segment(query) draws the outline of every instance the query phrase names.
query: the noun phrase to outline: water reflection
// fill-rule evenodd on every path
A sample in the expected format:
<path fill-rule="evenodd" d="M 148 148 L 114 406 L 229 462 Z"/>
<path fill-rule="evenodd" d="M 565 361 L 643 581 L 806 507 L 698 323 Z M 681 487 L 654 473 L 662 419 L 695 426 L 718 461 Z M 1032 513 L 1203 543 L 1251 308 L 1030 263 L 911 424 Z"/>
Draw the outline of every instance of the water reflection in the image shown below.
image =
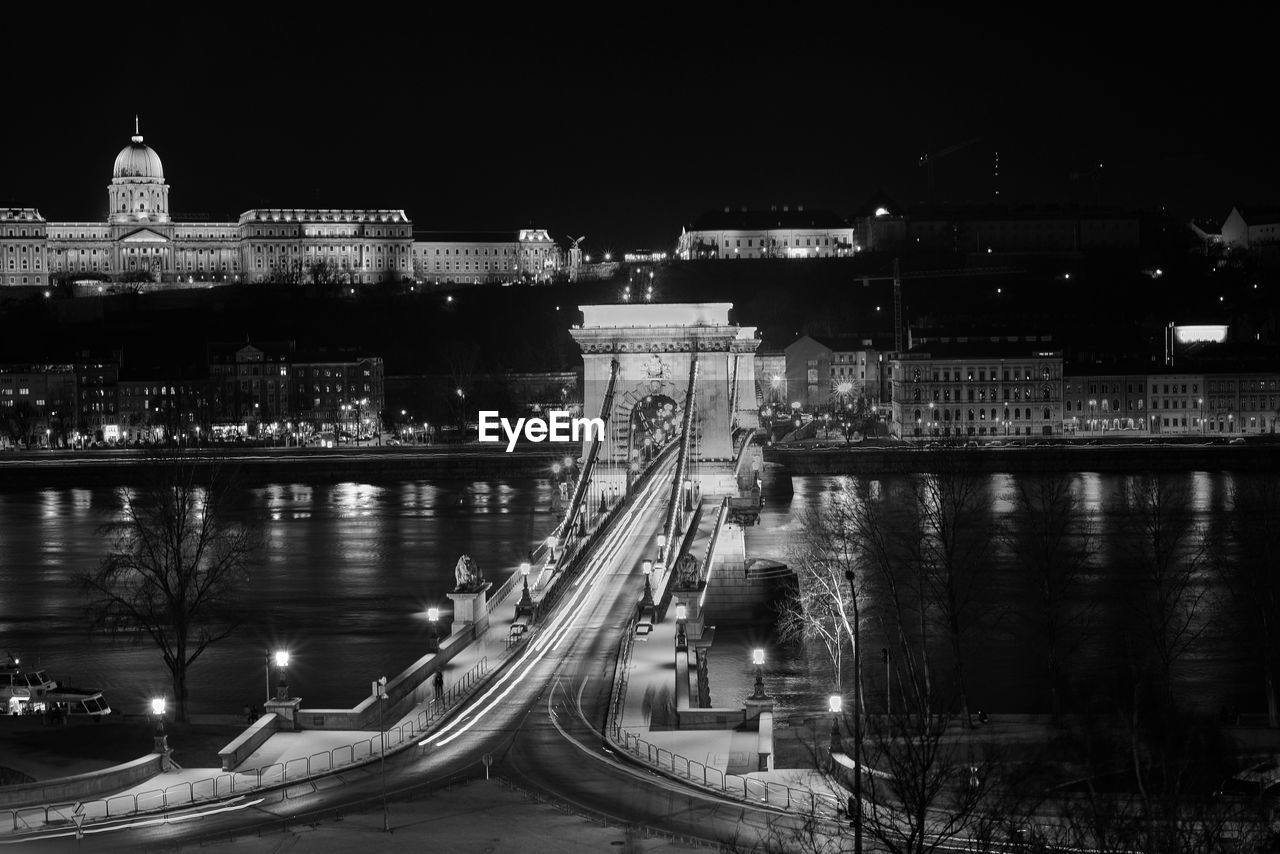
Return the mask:
<path fill-rule="evenodd" d="M 260 704 L 264 698 L 263 658 L 266 651 L 286 644 L 296 655 L 290 678 L 309 706 L 351 705 L 367 694 L 368 674 L 396 672 L 423 654 L 428 630 L 424 616 L 427 605 L 447 606 L 457 556 L 470 552 L 488 579 L 500 583 L 532 542 L 553 526 L 547 483 L 533 480 L 445 481 L 396 480 L 387 482 L 281 483 L 243 490 L 232 504 L 239 519 L 262 522 L 264 548 L 241 610 L 244 622 L 233 636 L 207 650 L 191 671 L 194 711 L 238 711 L 245 702 Z M 107 548 L 100 526 L 118 517 L 129 491 L 115 487 L 0 492 L 0 647 L 49 666 L 62 681 L 102 688 L 117 709 L 138 712 L 156 685 L 167 686 L 167 672 L 150 644 L 133 645 L 89 633 L 75 575 L 98 562 Z"/>
<path fill-rule="evenodd" d="M 1091 520 L 1068 546 L 1083 548 L 1088 558 L 1077 589 L 1065 604 L 1079 636 L 1071 651 L 1071 684 L 1069 688 L 1079 700 L 1091 695 L 1100 702 L 1122 688 L 1126 675 L 1125 638 L 1140 636 L 1132 604 L 1137 588 L 1133 523 L 1125 511 L 1133 508 L 1146 477 L 1084 472 L 1070 476 L 1070 488 Z M 984 619 L 965 639 L 966 674 L 973 706 L 1027 712 L 1048 711 L 1043 635 L 1037 625 L 1040 592 L 1013 538 L 992 537 L 975 577 L 972 609 Z M 1206 626 L 1197 643 L 1175 669 L 1175 678 L 1192 708 L 1212 712 L 1225 703 L 1248 708 L 1260 707 L 1260 693 L 1250 650 L 1229 618 L 1229 603 L 1221 577 L 1210 560 L 1195 579 L 1207 588 L 1201 618 Z M 760 525 L 746 532 L 749 555 L 788 561 L 790 542 L 801 532 L 795 518 L 806 508 L 828 504 L 848 478 L 795 477 L 789 499 L 765 502 Z M 1185 501 L 1193 544 L 1221 542 L 1233 485 L 1264 474 L 1186 472 L 1164 478 Z M 795 648 L 778 663 L 778 678 L 785 681 L 783 711 L 821 712 L 835 677 L 826 653 L 816 647 L 807 651 Z M 986 521 L 1003 523 L 1012 534 L 1019 529 L 1012 496 L 1029 475 L 988 475 L 983 486 Z M 851 479 L 854 489 L 889 508 L 904 506 L 914 480 L 909 475 Z M 869 696 L 885 697 L 886 669 L 878 667 L 881 647 L 897 648 L 885 626 L 872 619 L 862 633 L 864 648 L 873 651 L 877 666 L 863 670 Z M 873 592 L 865 603 L 870 613 L 876 606 Z"/>

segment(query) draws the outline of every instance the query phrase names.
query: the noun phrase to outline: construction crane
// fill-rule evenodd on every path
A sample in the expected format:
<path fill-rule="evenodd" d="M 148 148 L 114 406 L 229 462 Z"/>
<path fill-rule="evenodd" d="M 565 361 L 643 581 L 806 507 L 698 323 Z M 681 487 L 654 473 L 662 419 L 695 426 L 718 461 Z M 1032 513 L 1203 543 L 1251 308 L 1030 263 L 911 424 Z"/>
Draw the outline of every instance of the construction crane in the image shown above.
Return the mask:
<path fill-rule="evenodd" d="M 928 201 L 932 205 L 934 190 L 934 175 L 933 166 L 935 161 L 960 151 L 980 141 L 982 137 L 975 137 L 939 150 L 926 152 L 919 158 L 918 166 L 926 169 L 928 186 Z"/>
<path fill-rule="evenodd" d="M 894 351 L 899 353 L 903 352 L 902 341 L 903 328 L 902 317 L 902 279 L 914 279 L 1005 275 L 1026 272 L 1022 269 L 1002 267 L 936 270 L 901 273 L 899 259 L 894 257 L 892 276 L 860 276 L 864 288 L 872 282 L 891 281 L 893 285 L 894 323 Z"/>

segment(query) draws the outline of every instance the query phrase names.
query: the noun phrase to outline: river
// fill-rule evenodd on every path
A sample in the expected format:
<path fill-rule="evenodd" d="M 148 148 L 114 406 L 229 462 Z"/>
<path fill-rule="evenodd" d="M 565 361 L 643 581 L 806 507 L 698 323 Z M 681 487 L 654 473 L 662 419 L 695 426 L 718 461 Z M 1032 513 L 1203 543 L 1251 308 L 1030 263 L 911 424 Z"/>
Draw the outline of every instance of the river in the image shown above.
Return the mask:
<path fill-rule="evenodd" d="M 393 676 L 425 652 L 429 628 L 424 614 L 429 605 L 447 606 L 458 555 L 470 553 L 489 579 L 499 584 L 553 525 L 551 489 L 544 479 L 402 480 L 330 483 L 300 481 L 245 488 L 234 505 L 243 518 L 262 520 L 266 541 L 236 634 L 209 648 L 190 672 L 191 711 L 198 713 L 238 712 L 245 703 L 260 705 L 267 693 L 263 669 L 267 650 L 290 649 L 290 684 L 308 707 L 350 707 L 368 695 L 370 679 Z M 157 650 L 147 640 L 137 645 L 88 632 L 76 574 L 100 560 L 107 545 L 99 530 L 122 505 L 119 487 L 0 489 L 0 649 L 47 667 L 52 677 L 69 684 L 100 688 L 120 712 L 141 712 L 148 697 L 170 692 L 168 677 Z M 982 609 L 1004 606 L 1002 619 L 968 638 L 972 707 L 1036 713 L 1047 709 L 1036 635 L 1021 618 L 1031 607 L 1019 562 L 1007 549 L 995 548 L 977 600 Z M 1105 629 L 1090 634 L 1074 658 L 1076 684 L 1107 688 L 1118 672 L 1116 629 L 1129 618 L 1120 607 L 1122 570 L 1117 544 L 1126 534 L 1112 521 L 1125 479 L 1122 475 L 1074 474 L 1076 490 L 1100 521 L 1093 569 L 1081 594 Z M 732 704 L 750 691 L 751 672 L 743 650 L 758 642 L 772 645 L 766 683 L 784 714 L 822 710 L 832 675 L 820 656 L 772 644 L 765 626 L 756 631 L 733 631 L 713 653 L 712 690 L 716 704 Z M 1179 674 L 1197 706 L 1214 710 L 1225 702 L 1256 710 L 1261 693 L 1229 620 L 1216 617 Z M 787 538 L 795 532 L 797 512 L 837 488 L 840 477 L 793 477 L 791 491 L 767 477 L 762 522 L 748 534 L 752 555 L 787 559 Z M 1263 475 L 1189 472 L 1185 476 L 1196 516 L 1212 526 L 1221 521 L 1233 479 Z M 868 705 L 884 703 L 883 639 L 873 626 L 865 640 Z M 993 519 L 1010 511 L 1007 495 L 1017 475 L 988 475 L 987 491 Z M 880 484 L 892 490 L 893 477 Z"/>

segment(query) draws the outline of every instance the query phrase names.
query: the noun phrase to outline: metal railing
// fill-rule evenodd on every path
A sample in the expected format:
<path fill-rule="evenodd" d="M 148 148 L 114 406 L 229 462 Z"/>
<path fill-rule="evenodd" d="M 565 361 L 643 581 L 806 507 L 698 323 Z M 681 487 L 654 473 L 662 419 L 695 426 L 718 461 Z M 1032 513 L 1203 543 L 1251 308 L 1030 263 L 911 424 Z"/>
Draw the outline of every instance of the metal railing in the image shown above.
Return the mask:
<path fill-rule="evenodd" d="M 573 537 L 584 502 L 589 500 L 589 486 L 604 435 L 608 428 L 613 406 L 613 401 L 616 383 L 620 370 L 620 362 L 616 358 L 611 361 L 610 375 L 601 407 L 600 417 L 605 425 L 605 431 L 595 432 L 566 515 L 557 545 L 564 549 L 564 542 Z M 557 552 L 562 559 L 555 565 L 557 569 L 564 565 L 568 556 L 563 552 Z"/>
<path fill-rule="evenodd" d="M 790 811 L 797 811 L 814 818 L 836 820 L 843 816 L 847 804 L 840 798 L 805 788 L 797 788 L 773 781 L 725 772 L 653 744 L 615 725 L 611 727 L 612 742 L 630 755 L 662 772 L 717 794 L 756 804 L 763 804 Z"/>
<path fill-rule="evenodd" d="M 629 673 L 634 644 L 634 635 L 638 614 L 633 614 L 624 631 L 615 668 L 615 675 L 606 724 L 607 739 L 616 747 L 638 760 L 683 781 L 717 794 L 756 804 L 763 804 L 791 811 L 800 811 L 815 818 L 835 820 L 841 818 L 846 805 L 840 798 L 771 781 L 726 772 L 655 745 L 624 729 L 620 723 L 629 685 Z"/>
<path fill-rule="evenodd" d="M 690 368 L 679 445 L 679 450 L 671 493 L 668 518 L 664 528 L 667 543 L 673 545 L 677 526 L 677 516 L 682 511 L 683 485 L 687 464 L 688 453 L 693 431 L 693 411 L 696 400 L 696 387 L 698 372 L 698 354 L 695 350 L 690 353 Z"/>
<path fill-rule="evenodd" d="M 437 700 L 433 699 L 412 718 L 387 731 L 356 742 L 243 772 L 225 772 L 209 778 L 182 782 L 163 788 L 116 795 L 90 801 L 23 807 L 0 810 L 0 834 L 21 832 L 53 826 L 72 826 L 78 813 L 88 822 L 166 810 L 177 806 L 192 806 L 289 784 L 294 784 L 344 768 L 366 764 L 381 757 L 384 737 L 387 752 L 397 752 L 410 746 L 473 691 L 488 671 L 488 657 L 482 657 Z"/>

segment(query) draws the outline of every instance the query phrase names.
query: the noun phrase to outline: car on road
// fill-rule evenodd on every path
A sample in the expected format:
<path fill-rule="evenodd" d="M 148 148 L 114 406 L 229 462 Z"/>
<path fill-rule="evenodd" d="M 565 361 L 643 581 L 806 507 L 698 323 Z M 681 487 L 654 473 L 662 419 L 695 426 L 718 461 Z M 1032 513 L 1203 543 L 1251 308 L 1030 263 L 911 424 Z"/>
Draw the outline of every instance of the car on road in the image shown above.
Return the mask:
<path fill-rule="evenodd" d="M 1231 439 L 1228 444 L 1236 445 L 1241 444 L 1245 444 L 1246 440 L 1242 437 L 1237 437 Z"/>

